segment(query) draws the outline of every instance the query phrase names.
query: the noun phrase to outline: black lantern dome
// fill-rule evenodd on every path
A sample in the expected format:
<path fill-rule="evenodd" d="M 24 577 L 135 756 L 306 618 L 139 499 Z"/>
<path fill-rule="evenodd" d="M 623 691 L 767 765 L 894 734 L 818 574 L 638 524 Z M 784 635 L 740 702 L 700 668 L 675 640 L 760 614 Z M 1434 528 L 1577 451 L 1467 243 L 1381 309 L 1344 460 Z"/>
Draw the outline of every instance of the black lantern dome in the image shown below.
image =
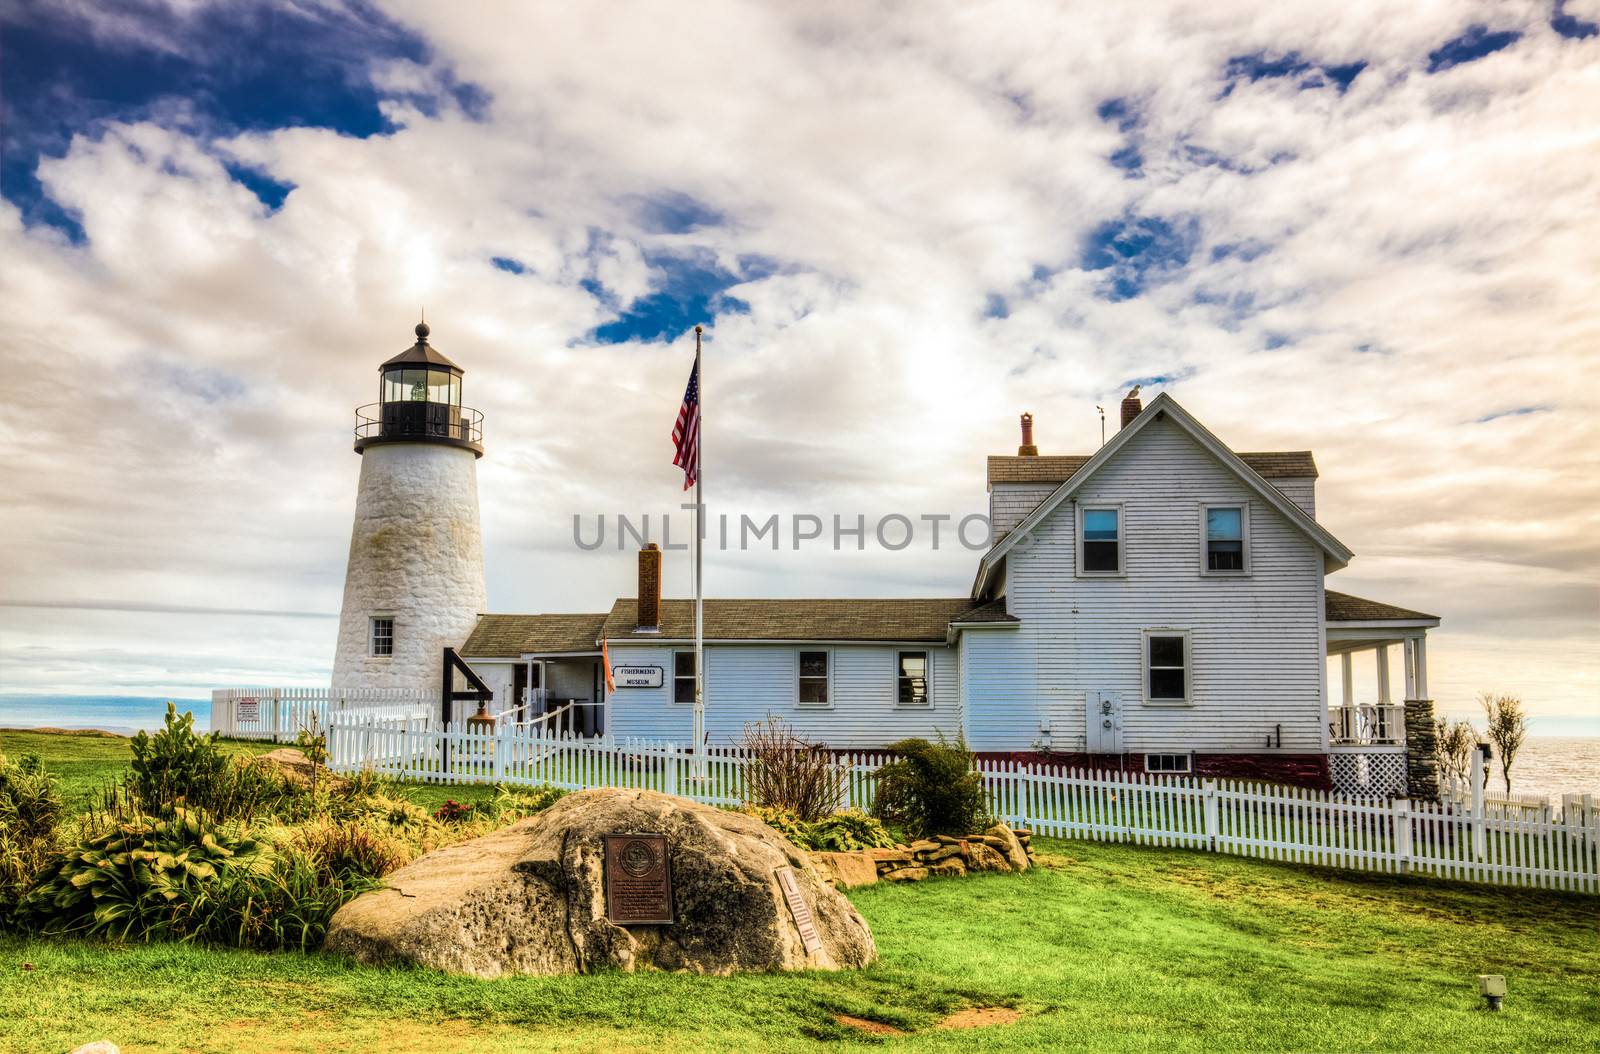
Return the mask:
<path fill-rule="evenodd" d="M 461 405 L 463 370 L 429 344 L 430 327 L 423 321 L 415 327 L 416 343 L 380 366 L 379 402 L 358 408 L 354 448 L 358 453 L 375 444 L 399 442 L 426 442 L 467 448 L 482 457 L 482 413 Z"/>

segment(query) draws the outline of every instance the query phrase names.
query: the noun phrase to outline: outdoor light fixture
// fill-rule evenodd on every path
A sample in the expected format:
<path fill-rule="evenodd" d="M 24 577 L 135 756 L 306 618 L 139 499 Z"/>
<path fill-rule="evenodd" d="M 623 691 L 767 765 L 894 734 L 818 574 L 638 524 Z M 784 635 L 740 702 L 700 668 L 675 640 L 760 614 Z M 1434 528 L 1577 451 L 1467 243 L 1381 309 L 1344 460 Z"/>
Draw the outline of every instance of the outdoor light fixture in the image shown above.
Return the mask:
<path fill-rule="evenodd" d="M 1506 992 L 1506 983 L 1503 975 L 1479 975 L 1478 979 L 1480 994 L 1486 1001 L 1488 1010 L 1493 1011 L 1499 1011 Z"/>

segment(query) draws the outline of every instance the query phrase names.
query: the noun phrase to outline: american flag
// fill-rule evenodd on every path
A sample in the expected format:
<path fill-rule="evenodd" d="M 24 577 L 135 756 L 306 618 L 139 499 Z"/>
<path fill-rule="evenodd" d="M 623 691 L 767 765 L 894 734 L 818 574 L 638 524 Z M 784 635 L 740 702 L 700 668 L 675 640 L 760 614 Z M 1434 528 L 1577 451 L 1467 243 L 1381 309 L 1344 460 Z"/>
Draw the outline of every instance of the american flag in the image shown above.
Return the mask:
<path fill-rule="evenodd" d="M 700 406 L 697 361 L 691 373 L 686 392 L 673 429 L 672 438 L 675 448 L 673 463 L 683 469 L 685 477 L 683 489 L 687 490 L 697 482 L 699 469 L 700 423 Z"/>

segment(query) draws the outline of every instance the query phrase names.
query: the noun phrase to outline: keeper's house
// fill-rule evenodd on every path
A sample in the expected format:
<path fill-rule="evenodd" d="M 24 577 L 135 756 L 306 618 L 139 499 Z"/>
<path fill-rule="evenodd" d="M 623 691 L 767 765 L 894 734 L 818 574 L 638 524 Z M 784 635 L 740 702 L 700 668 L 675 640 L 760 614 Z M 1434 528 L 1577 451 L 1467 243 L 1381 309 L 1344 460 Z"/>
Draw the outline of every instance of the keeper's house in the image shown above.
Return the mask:
<path fill-rule="evenodd" d="M 1404 788 L 1412 739 L 1411 780 L 1424 780 L 1432 732 L 1424 639 L 1438 617 L 1330 591 L 1324 577 L 1346 566 L 1353 554 L 1316 519 L 1316 469 L 1311 452 L 1235 453 L 1164 392 L 1142 407 L 1136 391 L 1123 401 L 1119 432 L 1093 456 L 1038 455 L 1026 415 L 1018 454 L 987 459 L 993 545 L 979 562 L 969 594 L 947 599 L 706 599 L 706 730 L 713 744 L 735 741 L 748 723 L 774 714 L 808 737 L 838 748 L 878 747 L 908 736 L 964 735 L 971 748 L 987 754 L 1069 757 L 1138 770 L 1250 776 L 1389 792 Z M 495 692 L 494 712 L 583 734 L 688 742 L 692 734 L 693 601 L 660 598 L 660 551 L 640 553 L 638 597 L 617 600 L 609 612 L 578 615 L 480 615 L 458 651 Z M 1352 653 L 1365 653 L 1375 665 L 1375 696 L 1355 699 Z M 605 641 L 617 687 L 607 693 L 601 663 Z M 1391 684 L 1392 655 L 1400 655 L 1401 685 Z"/>

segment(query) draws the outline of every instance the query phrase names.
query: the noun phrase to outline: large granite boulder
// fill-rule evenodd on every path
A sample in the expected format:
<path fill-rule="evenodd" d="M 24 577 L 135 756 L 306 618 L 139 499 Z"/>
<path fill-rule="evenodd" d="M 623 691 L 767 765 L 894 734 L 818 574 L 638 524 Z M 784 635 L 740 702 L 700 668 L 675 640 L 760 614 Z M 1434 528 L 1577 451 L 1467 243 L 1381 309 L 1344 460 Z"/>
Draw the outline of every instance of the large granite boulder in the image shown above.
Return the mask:
<path fill-rule="evenodd" d="M 680 970 L 700 973 L 862 967 L 876 958 L 870 929 L 848 900 L 825 883 L 801 851 L 756 818 L 648 791 L 594 790 L 568 795 L 545 812 L 483 837 L 432 852 L 387 876 L 386 888 L 362 895 L 339 910 L 330 923 L 324 948 L 368 962 L 406 961 L 477 976 L 577 973 L 606 968 Z M 607 920 L 603 834 L 659 833 L 666 835 L 675 913 L 673 924 L 618 926 Z M 821 948 L 808 953 L 777 876 L 782 869 L 792 869 L 799 895 L 811 913 Z"/>

